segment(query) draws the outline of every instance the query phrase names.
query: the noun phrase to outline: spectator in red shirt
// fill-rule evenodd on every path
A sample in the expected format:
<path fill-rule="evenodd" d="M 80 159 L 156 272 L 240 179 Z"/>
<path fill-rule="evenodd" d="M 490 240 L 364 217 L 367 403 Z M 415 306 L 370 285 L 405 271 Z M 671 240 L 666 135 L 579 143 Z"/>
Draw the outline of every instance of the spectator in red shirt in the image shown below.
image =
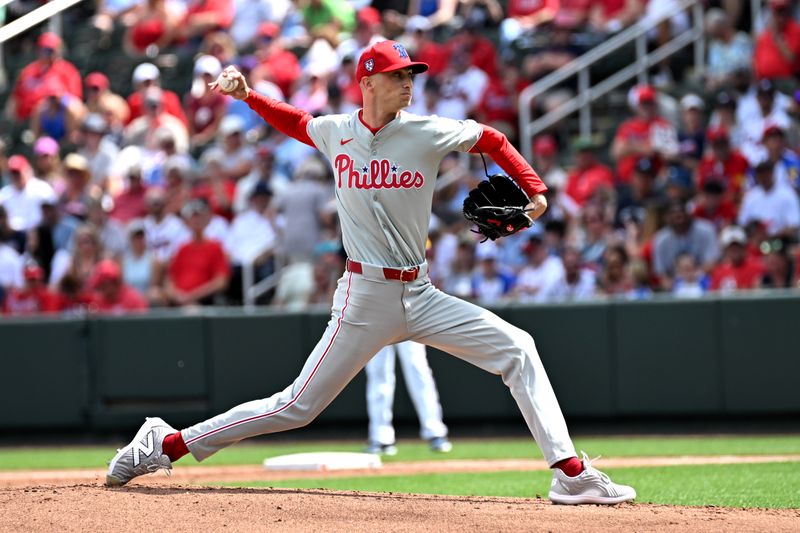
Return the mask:
<path fill-rule="evenodd" d="M 634 89 L 636 116 L 625 121 L 620 125 L 615 136 L 611 149 L 612 158 L 617 161 L 617 177 L 622 184 L 630 183 L 636 163 L 642 157 L 653 158 L 658 171 L 664 158 L 674 155 L 678 147 L 676 131 L 672 124 L 658 114 L 657 99 L 657 92 L 653 87 L 645 85 Z"/>
<path fill-rule="evenodd" d="M 409 53 L 418 61 L 427 63 L 430 67 L 426 73 L 428 77 L 434 77 L 441 73 L 447 66 L 448 62 L 449 54 L 448 48 L 433 40 L 431 31 L 432 27 L 428 18 L 416 14 L 408 19 L 406 25 L 406 31 L 411 37 L 413 44 L 409 47 Z"/>
<path fill-rule="evenodd" d="M 98 312 L 105 314 L 112 314 L 116 315 L 134 312 L 143 312 L 147 310 L 148 306 L 146 299 L 133 288 L 123 283 L 121 268 L 115 261 L 107 259 L 98 263 L 95 267 L 90 283 L 93 290 L 92 299 L 93 308 L 96 308 Z"/>
<path fill-rule="evenodd" d="M 145 113 L 144 96 L 148 88 L 154 86 L 160 86 L 160 71 L 153 63 L 142 63 L 134 69 L 132 76 L 132 81 L 135 91 L 128 96 L 127 101 L 130 112 L 126 124 L 128 124 Z M 179 119 L 183 124 L 188 126 L 188 121 L 184 113 L 179 96 L 172 91 L 162 89 L 161 96 L 162 101 L 161 104 L 165 112 Z"/>
<path fill-rule="evenodd" d="M 127 223 L 136 218 L 143 218 L 147 213 L 145 198 L 146 188 L 143 181 L 141 167 L 136 164 L 127 170 L 127 187 L 123 192 L 114 198 L 114 207 L 110 213 L 110 217 L 123 223 Z"/>
<path fill-rule="evenodd" d="M 737 208 L 724 194 L 724 184 L 719 181 L 711 180 L 704 184 L 694 204 L 693 211 L 693 217 L 709 220 L 715 226 L 718 231 L 725 227 L 734 223 L 737 216 Z"/>
<path fill-rule="evenodd" d="M 189 0 L 187 4 L 188 8 L 182 22 L 176 30 L 176 39 L 187 39 L 201 38 L 212 31 L 228 29 L 233 21 L 235 12 L 233 0 Z"/>
<path fill-rule="evenodd" d="M 560 8 L 560 0 L 509 0 L 506 13 L 507 17 L 500 25 L 500 39 L 504 46 L 508 46 L 518 38 L 525 34 L 533 33 L 544 25 L 554 20 Z"/>
<path fill-rule="evenodd" d="M 208 240 L 204 237 L 204 231 L 209 219 L 210 212 L 208 207 L 203 201 L 193 200 L 185 206 L 182 213 L 192 234 L 192 239 L 180 247 L 169 265 L 166 283 L 166 293 L 171 302 L 178 306 L 197 305 L 209 305 L 214 303 L 215 296 L 222 293 L 227 286 L 230 276 L 230 267 L 222 246 L 218 241 Z"/>
<path fill-rule="evenodd" d="M 749 168 L 749 164 L 747 160 L 739 151 L 732 148 L 728 131 L 725 127 L 721 127 L 711 128 L 707 131 L 707 136 L 711 149 L 710 153 L 703 158 L 698 166 L 696 179 L 698 187 L 702 189 L 706 183 L 713 181 L 719 182 L 725 191 L 725 198 L 738 206 L 746 183 L 746 179 Z"/>
<path fill-rule="evenodd" d="M 728 292 L 758 288 L 765 269 L 763 262 L 748 255 L 746 247 L 747 237 L 744 230 L 737 226 L 728 226 L 721 232 L 720 243 L 724 251 L 724 261 L 713 269 L 711 273 L 711 290 Z"/>
<path fill-rule="evenodd" d="M 590 24 L 597 30 L 604 33 L 615 33 L 635 22 L 644 15 L 646 0 L 598 0 L 593 3 L 589 16 Z"/>
<path fill-rule="evenodd" d="M 490 78 L 497 77 L 498 73 L 497 62 L 497 52 L 492 42 L 481 34 L 483 28 L 481 24 L 475 21 L 466 21 L 460 29 L 449 41 L 447 45 L 449 56 L 458 51 L 463 51 L 469 55 L 470 64 L 484 71 Z"/>
<path fill-rule="evenodd" d="M 11 289 L 6 297 L 3 309 L 4 314 L 15 316 L 26 316 L 47 313 L 57 313 L 60 309 L 58 295 L 48 290 L 44 282 L 44 270 L 36 264 L 29 264 L 24 268 L 23 275 L 25 283 L 22 289 Z"/>
<path fill-rule="evenodd" d="M 8 116 L 19 121 L 26 121 L 31 115 L 37 104 L 46 97 L 44 90 L 48 83 L 59 86 L 63 91 L 72 95 L 78 99 L 82 100 L 82 80 L 79 72 L 73 64 L 61 57 L 62 43 L 60 37 L 50 31 L 39 36 L 37 41 L 39 57 L 22 69 L 15 83 L 13 91 L 7 103 L 6 111 Z"/>
<path fill-rule="evenodd" d="M 612 190 L 614 186 L 614 178 L 612 170 L 597 159 L 593 150 L 594 146 L 590 139 L 579 139 L 574 146 L 576 152 L 575 165 L 568 175 L 565 191 L 581 208 L 601 190 Z"/>
<path fill-rule="evenodd" d="M 288 98 L 293 93 L 293 87 L 303 73 L 296 55 L 290 51 L 285 49 L 279 37 L 280 27 L 276 24 L 271 22 L 261 23 L 258 29 L 258 35 L 256 41 L 256 49 L 254 53 L 260 64 L 252 71 L 253 83 L 262 80 L 270 81 L 279 87 L 284 96 Z"/>
<path fill-rule="evenodd" d="M 792 19 L 792 8 L 790 0 L 770 0 L 771 15 L 767 27 L 757 38 L 754 53 L 754 58 L 753 62 L 755 73 L 758 78 L 791 78 L 800 74 L 800 24 Z"/>

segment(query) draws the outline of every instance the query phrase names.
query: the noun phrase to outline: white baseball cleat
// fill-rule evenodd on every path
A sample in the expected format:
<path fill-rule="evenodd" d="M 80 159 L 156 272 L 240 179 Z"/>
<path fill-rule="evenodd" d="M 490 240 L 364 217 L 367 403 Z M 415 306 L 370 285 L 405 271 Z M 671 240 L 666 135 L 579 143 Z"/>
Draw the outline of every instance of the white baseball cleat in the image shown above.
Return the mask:
<path fill-rule="evenodd" d="M 637 493 L 633 487 L 614 483 L 607 475 L 591 466 L 591 462 L 586 454 L 582 451 L 584 471 L 574 477 L 568 476 L 559 469 L 554 469 L 549 498 L 554 504 L 616 504 L 635 499 Z"/>
<path fill-rule="evenodd" d="M 123 486 L 135 477 L 145 474 L 152 473 L 162 469 L 169 475 L 172 467 L 169 457 L 162 453 L 162 445 L 165 437 L 177 431 L 160 418 L 146 418 L 145 422 L 141 427 L 130 444 L 118 450 L 116 454 L 109 464 L 106 480 L 106 486 Z"/>
<path fill-rule="evenodd" d="M 365 453 L 369 453 L 377 455 L 393 456 L 397 455 L 398 451 L 397 447 L 393 444 L 383 444 L 376 442 L 370 441 L 365 449 Z"/>

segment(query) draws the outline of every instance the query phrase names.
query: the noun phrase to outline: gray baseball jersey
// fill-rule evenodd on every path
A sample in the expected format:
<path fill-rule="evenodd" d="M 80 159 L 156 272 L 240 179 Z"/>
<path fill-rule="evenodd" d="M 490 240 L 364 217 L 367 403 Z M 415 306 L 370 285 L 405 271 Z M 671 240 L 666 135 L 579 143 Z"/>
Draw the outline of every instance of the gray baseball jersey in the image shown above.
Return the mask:
<path fill-rule="evenodd" d="M 425 249 L 435 179 L 441 159 L 450 151 L 470 149 L 479 139 L 482 129 L 475 121 L 458 121 L 435 117 L 421 117 L 402 112 L 374 135 L 361 121 L 357 113 L 314 118 L 308 123 L 307 134 L 329 159 L 333 167 L 337 202 L 345 248 L 352 262 L 338 283 L 329 324 L 296 380 L 284 390 L 267 398 L 244 403 L 222 414 L 181 431 L 182 437 L 191 453 L 198 461 L 244 438 L 301 427 L 314 419 L 382 347 L 410 339 L 452 354 L 502 378 L 510 390 L 549 465 L 576 455 L 557 401 L 530 334 L 511 325 L 489 311 L 436 289 L 428 279 Z M 386 267 L 419 267 L 398 276 L 399 269 Z"/>

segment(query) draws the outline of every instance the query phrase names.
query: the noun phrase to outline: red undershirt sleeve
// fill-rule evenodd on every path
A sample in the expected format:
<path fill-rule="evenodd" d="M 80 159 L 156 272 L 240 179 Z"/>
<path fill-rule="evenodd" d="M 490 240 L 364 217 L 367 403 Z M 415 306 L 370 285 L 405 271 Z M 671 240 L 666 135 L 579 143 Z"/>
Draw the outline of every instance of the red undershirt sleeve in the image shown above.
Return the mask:
<path fill-rule="evenodd" d="M 547 188 L 539 176 L 501 132 L 489 126 L 481 125 L 483 132 L 479 140 L 469 151 L 473 153 L 483 152 L 491 157 L 520 187 L 529 197 L 546 192 Z"/>
<path fill-rule="evenodd" d="M 308 122 L 313 118 L 310 114 L 286 103 L 259 94 L 252 90 L 244 101 L 267 122 L 282 133 L 312 147 L 317 148 L 308 134 L 307 129 Z"/>

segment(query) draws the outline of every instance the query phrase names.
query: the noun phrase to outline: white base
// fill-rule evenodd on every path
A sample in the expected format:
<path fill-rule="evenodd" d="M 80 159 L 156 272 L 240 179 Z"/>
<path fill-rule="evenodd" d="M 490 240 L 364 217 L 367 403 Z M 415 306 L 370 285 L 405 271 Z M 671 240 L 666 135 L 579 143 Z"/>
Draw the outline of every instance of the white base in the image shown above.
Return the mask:
<path fill-rule="evenodd" d="M 347 452 L 318 452 L 316 453 L 302 453 L 286 455 L 265 459 L 263 465 L 265 469 L 275 471 L 320 471 L 381 468 L 382 464 L 380 457 L 374 454 Z"/>

